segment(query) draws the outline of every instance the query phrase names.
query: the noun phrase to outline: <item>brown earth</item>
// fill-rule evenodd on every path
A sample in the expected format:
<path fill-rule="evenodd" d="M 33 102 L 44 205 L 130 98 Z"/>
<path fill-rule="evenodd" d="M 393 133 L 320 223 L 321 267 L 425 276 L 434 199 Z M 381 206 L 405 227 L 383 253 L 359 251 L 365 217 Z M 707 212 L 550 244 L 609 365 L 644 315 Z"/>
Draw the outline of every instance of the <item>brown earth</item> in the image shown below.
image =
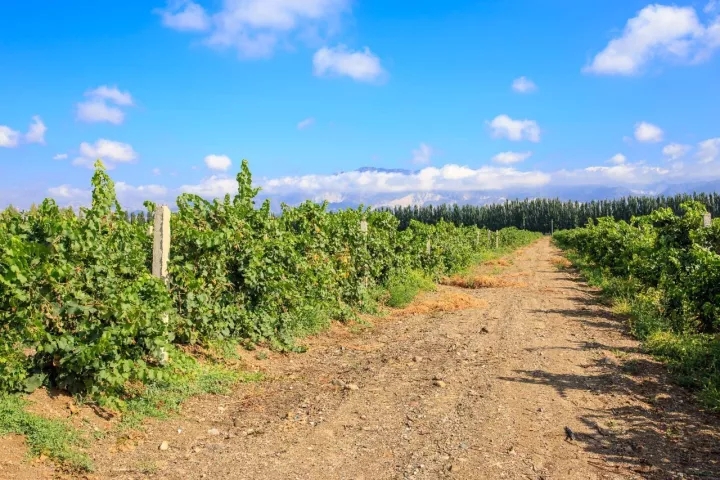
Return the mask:
<path fill-rule="evenodd" d="M 720 478 L 720 416 L 702 412 L 689 393 L 669 383 L 664 367 L 643 354 L 608 308 L 597 302 L 596 293 L 567 270 L 559 270 L 558 251 L 545 238 L 500 263 L 504 288 L 465 289 L 446 285 L 420 299 L 404 313 L 373 321 L 373 328 L 354 328 L 338 325 L 307 341 L 308 353 L 287 355 L 269 353 L 267 360 L 258 360 L 255 353 L 244 353 L 248 366 L 265 372 L 269 380 L 240 386 L 232 395 L 199 397 L 187 402 L 179 418 L 148 422 L 144 432 L 129 436 L 131 447 L 118 449 L 116 439 L 105 439 L 90 451 L 97 467 L 94 478 L 233 479 L 481 479 Z M 35 467 L 33 478 L 43 478 L 43 472 Z M 166 441 L 168 450 L 158 449 Z"/>

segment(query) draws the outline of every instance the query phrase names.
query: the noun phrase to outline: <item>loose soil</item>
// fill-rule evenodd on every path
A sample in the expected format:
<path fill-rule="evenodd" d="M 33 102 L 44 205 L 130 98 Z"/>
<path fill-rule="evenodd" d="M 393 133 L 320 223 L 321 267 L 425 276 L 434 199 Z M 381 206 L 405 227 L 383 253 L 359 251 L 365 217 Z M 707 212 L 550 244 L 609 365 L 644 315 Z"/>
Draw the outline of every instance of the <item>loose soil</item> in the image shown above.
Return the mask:
<path fill-rule="evenodd" d="M 265 360 L 255 352 L 243 352 L 248 368 L 265 372 L 267 380 L 239 386 L 232 395 L 199 397 L 186 402 L 181 416 L 165 421 L 148 421 L 143 432 L 98 442 L 90 451 L 98 470 L 90 478 L 133 479 L 439 479 L 623 479 L 720 478 L 720 416 L 703 412 L 688 392 L 671 384 L 663 366 L 643 355 L 618 318 L 597 301 L 597 295 L 558 259 L 558 252 L 546 237 L 503 262 L 477 270 L 502 267 L 496 287 L 468 289 L 441 285 L 435 293 L 426 294 L 405 311 L 372 321 L 372 327 L 334 325 L 330 330 L 307 340 L 307 353 L 284 355 L 268 352 Z M 0 478 L 45 478 L 45 470 L 30 462 L 22 473 L 16 462 L 0 471 Z"/>

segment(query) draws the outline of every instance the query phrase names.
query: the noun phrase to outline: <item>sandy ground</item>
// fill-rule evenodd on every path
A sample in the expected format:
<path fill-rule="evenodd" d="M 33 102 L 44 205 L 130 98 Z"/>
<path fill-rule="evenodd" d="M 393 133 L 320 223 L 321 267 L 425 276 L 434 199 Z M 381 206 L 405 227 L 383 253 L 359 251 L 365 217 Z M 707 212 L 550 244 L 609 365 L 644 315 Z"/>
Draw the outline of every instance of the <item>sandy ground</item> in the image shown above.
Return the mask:
<path fill-rule="evenodd" d="M 445 286 L 419 300 L 420 305 L 456 304 L 461 310 L 412 314 L 377 320 L 372 328 L 361 329 L 338 326 L 307 341 L 308 353 L 285 355 L 271 353 L 264 361 L 247 351 L 246 363 L 267 373 L 267 381 L 240 386 L 231 396 L 204 396 L 187 402 L 180 417 L 147 423 L 145 431 L 124 439 L 122 449 L 114 438 L 96 443 L 90 452 L 98 470 L 90 478 L 135 479 L 438 479 L 519 479 L 720 478 L 720 416 L 703 413 L 688 392 L 670 384 L 663 367 L 639 352 L 637 343 L 626 334 L 622 322 L 596 301 L 596 293 L 571 272 L 559 271 L 552 263 L 559 253 L 546 238 L 515 254 L 498 272 L 498 265 L 483 267 L 505 281 L 505 287 L 470 289 Z M 13 466 L 0 470 L 0 478 L 46 478 L 52 470 L 34 463 L 10 462 Z M 158 449 L 166 441 L 168 450 Z"/>

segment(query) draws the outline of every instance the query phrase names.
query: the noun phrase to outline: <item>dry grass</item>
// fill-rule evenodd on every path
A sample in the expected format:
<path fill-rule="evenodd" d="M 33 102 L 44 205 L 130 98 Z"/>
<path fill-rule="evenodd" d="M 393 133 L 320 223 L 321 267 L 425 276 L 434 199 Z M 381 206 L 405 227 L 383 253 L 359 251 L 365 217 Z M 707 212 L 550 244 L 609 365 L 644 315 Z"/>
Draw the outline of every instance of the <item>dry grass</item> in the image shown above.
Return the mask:
<path fill-rule="evenodd" d="M 487 265 L 493 265 L 505 267 L 510 266 L 512 265 L 512 261 L 509 260 L 505 258 L 499 258 L 501 259 L 491 260 L 487 261 L 482 264 Z"/>
<path fill-rule="evenodd" d="M 456 276 L 447 278 L 442 280 L 441 284 L 465 288 L 473 289 L 486 288 L 500 288 L 517 287 L 526 286 L 523 283 L 503 278 L 485 275 L 473 275 L 469 276 Z"/>
<path fill-rule="evenodd" d="M 399 309 L 394 312 L 394 316 L 400 316 L 416 314 L 425 314 L 443 312 L 450 312 L 473 308 L 480 308 L 489 305 L 486 301 L 482 300 L 461 292 L 455 292 L 444 290 L 431 295 L 425 295 L 418 299 L 410 305 L 402 309 Z"/>
<path fill-rule="evenodd" d="M 557 257 L 553 257 L 550 261 L 552 265 L 553 265 L 560 270 L 569 268 L 573 265 L 572 264 L 567 258 L 556 256 Z"/>

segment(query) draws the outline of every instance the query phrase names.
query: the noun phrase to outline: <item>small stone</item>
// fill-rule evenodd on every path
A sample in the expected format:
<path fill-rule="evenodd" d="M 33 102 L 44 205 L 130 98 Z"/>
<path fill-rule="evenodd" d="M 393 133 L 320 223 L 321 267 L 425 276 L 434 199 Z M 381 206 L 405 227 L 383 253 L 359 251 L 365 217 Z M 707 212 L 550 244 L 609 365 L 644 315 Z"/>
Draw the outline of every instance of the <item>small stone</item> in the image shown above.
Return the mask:
<path fill-rule="evenodd" d="M 347 390 L 352 390 L 354 391 L 359 390 L 359 386 L 355 384 L 347 384 L 343 387 Z"/>
<path fill-rule="evenodd" d="M 167 451 L 169 448 L 169 443 L 166 441 L 164 441 L 160 444 L 159 449 L 159 450 L 163 451 Z"/>
<path fill-rule="evenodd" d="M 339 379 L 334 379 L 332 382 L 333 385 L 343 388 L 346 386 L 345 382 Z"/>
<path fill-rule="evenodd" d="M 420 356 L 414 356 L 413 359 L 414 362 L 420 362 L 424 359 Z"/>
<path fill-rule="evenodd" d="M 443 388 L 447 385 L 446 384 L 444 381 L 440 380 L 435 380 L 432 384 L 438 387 Z"/>
<path fill-rule="evenodd" d="M 486 334 L 490 332 L 489 331 L 486 327 L 482 327 L 480 331 L 480 333 Z"/>
<path fill-rule="evenodd" d="M 214 428 L 207 430 L 207 433 L 210 435 L 216 436 L 220 434 L 220 432 L 218 429 Z"/>

